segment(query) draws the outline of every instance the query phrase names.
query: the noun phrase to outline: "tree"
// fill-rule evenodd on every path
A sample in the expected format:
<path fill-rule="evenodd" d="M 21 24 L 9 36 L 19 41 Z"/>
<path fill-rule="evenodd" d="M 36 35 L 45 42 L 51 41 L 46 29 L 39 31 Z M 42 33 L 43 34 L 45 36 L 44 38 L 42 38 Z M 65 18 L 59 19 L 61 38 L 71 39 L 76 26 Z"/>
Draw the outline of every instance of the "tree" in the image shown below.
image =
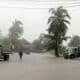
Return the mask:
<path fill-rule="evenodd" d="M 30 47 L 27 46 L 31 45 L 31 43 L 25 39 L 23 38 L 24 39 L 19 39 L 16 45 L 16 51 L 17 51 L 21 50 L 25 52 L 26 51 L 30 50 Z"/>
<path fill-rule="evenodd" d="M 18 41 L 18 40 L 23 33 L 23 26 L 22 28 L 23 23 L 21 21 L 15 20 L 12 25 L 9 29 L 9 34 L 10 44 L 15 46 Z"/>
<path fill-rule="evenodd" d="M 42 52 L 43 48 L 43 44 L 42 44 L 40 39 L 37 39 L 33 41 L 32 45 L 33 47 L 32 46 L 33 50 L 33 51 L 38 52 Z"/>
<path fill-rule="evenodd" d="M 7 35 L 7 37 L 3 37 L 2 40 L 2 45 L 3 45 L 8 48 L 10 48 L 10 41 L 8 37 Z"/>
<path fill-rule="evenodd" d="M 51 14 L 51 15 L 48 20 L 49 29 L 48 27 L 47 31 L 48 29 L 48 34 L 45 35 L 46 38 L 48 38 L 48 42 L 46 46 L 47 46 L 48 50 L 50 50 L 54 49 L 55 51 L 55 56 L 58 57 L 59 57 L 58 48 L 62 45 L 62 41 L 67 39 L 66 35 L 65 37 L 68 27 L 67 23 L 68 24 L 70 24 L 69 20 L 67 20 L 71 18 L 70 17 L 66 9 L 65 9 L 61 6 L 56 9 L 53 8 L 49 9 L 49 11 Z"/>
<path fill-rule="evenodd" d="M 76 35 L 74 36 L 73 36 L 68 44 L 68 46 L 72 47 L 76 47 L 76 46 L 80 45 L 80 36 Z"/>

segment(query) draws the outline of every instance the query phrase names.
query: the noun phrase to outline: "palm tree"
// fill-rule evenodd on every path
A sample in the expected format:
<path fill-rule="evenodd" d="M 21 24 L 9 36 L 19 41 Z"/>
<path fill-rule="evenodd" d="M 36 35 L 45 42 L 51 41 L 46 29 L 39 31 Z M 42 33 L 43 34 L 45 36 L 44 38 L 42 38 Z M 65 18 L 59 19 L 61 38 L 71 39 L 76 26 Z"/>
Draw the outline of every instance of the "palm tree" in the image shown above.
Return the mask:
<path fill-rule="evenodd" d="M 55 44 L 55 46 L 56 47 L 51 47 L 52 50 L 54 48 L 55 52 L 55 56 L 59 57 L 57 56 L 59 56 L 58 52 L 58 48 L 62 43 L 63 39 L 64 41 L 66 37 L 65 36 L 66 33 L 68 28 L 68 24 L 70 24 L 69 20 L 67 20 L 71 18 L 70 17 L 66 9 L 65 9 L 61 6 L 56 9 L 53 8 L 49 9 L 49 11 L 51 14 L 51 15 L 48 20 L 48 24 L 49 26 L 48 30 L 49 36 L 51 36 L 53 37 L 49 39 L 54 40 L 52 42 L 53 44 L 51 45 Z"/>

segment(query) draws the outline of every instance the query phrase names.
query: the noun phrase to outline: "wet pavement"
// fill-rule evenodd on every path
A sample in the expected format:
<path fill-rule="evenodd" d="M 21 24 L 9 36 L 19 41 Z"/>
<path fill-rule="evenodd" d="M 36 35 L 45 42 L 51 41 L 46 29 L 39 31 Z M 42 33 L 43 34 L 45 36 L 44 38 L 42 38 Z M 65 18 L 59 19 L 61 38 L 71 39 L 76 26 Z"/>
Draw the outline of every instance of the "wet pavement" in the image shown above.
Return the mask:
<path fill-rule="evenodd" d="M 65 60 L 62 58 L 57 58 L 50 56 L 52 55 L 46 54 L 34 54 L 26 55 L 24 54 L 22 62 L 19 58 L 18 54 L 16 52 L 14 55 L 13 53 L 10 57 L 10 58 L 9 62 L 7 62 L 1 61 L 0 64 L 0 80 L 80 80 L 80 60 Z"/>

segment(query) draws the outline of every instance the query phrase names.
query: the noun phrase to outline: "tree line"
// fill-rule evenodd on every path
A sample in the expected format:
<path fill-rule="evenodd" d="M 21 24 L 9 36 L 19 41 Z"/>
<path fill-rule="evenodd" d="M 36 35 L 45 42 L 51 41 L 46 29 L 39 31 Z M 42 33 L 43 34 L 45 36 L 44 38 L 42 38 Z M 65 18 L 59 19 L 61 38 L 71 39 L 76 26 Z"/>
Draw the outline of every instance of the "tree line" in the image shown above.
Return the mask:
<path fill-rule="evenodd" d="M 25 52 L 31 51 L 34 52 L 42 52 L 43 47 L 41 43 L 41 40 L 39 39 L 34 40 L 31 44 L 28 40 L 25 40 L 27 39 L 20 37 L 22 36 L 24 32 L 23 25 L 22 21 L 16 19 L 14 20 L 16 21 L 12 22 L 12 26 L 10 26 L 10 28 L 8 30 L 8 34 L 5 36 L 0 37 L 0 44 L 7 48 L 11 49 L 12 51 L 17 52 L 21 50 Z"/>

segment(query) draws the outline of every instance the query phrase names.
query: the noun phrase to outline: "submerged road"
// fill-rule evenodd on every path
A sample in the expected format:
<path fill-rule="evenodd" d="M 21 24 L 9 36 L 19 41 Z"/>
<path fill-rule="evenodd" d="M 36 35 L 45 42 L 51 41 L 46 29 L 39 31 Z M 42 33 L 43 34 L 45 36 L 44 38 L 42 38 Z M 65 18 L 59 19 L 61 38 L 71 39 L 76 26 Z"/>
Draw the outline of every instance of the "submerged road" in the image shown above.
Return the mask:
<path fill-rule="evenodd" d="M 54 58 L 47 54 L 36 54 L 24 55 L 23 58 L 22 62 L 19 58 L 18 54 L 14 54 L 10 56 L 10 58 L 9 62 L 7 62 L 1 61 L 0 64 L 0 80 L 80 80 L 80 60 L 65 60 L 62 58 Z"/>

